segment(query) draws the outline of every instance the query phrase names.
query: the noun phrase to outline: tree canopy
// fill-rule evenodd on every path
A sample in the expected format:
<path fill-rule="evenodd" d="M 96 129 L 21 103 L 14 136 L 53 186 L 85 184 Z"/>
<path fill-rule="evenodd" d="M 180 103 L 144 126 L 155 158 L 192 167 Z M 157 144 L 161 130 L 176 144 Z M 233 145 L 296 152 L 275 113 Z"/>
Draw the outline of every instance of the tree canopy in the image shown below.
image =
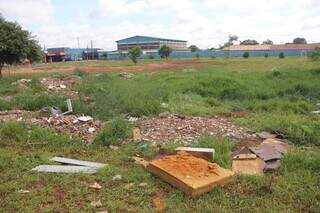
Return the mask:
<path fill-rule="evenodd" d="M 256 40 L 246 39 L 248 40 L 241 41 L 240 44 L 241 45 L 258 45 L 259 44 Z"/>
<path fill-rule="evenodd" d="M 129 57 L 136 65 L 137 63 L 137 59 L 141 56 L 142 52 L 141 48 L 139 47 L 135 47 L 131 49 L 130 49 L 129 53 Z"/>
<path fill-rule="evenodd" d="M 0 78 L 2 75 L 2 69 L 5 64 L 11 65 L 16 63 L 27 59 L 31 62 L 37 61 L 41 60 L 42 56 L 42 52 L 41 48 L 38 43 L 35 39 L 31 34 L 31 33 L 25 30 L 22 30 L 21 26 L 18 23 L 6 21 L 3 17 L 0 16 Z"/>
<path fill-rule="evenodd" d="M 192 51 L 190 52 L 195 52 L 199 50 L 199 49 L 196 45 L 192 45 L 188 48 Z"/>
<path fill-rule="evenodd" d="M 295 38 L 293 41 L 294 44 L 307 44 L 307 42 L 305 38 L 301 38 L 297 37 L 299 38 Z"/>
<path fill-rule="evenodd" d="M 172 49 L 168 46 L 165 45 L 161 46 L 158 52 L 161 58 L 165 58 L 168 59 L 168 58 L 172 52 Z"/>
<path fill-rule="evenodd" d="M 269 39 L 266 40 L 261 43 L 263 44 L 270 45 L 274 44 L 273 41 L 272 41 Z"/>

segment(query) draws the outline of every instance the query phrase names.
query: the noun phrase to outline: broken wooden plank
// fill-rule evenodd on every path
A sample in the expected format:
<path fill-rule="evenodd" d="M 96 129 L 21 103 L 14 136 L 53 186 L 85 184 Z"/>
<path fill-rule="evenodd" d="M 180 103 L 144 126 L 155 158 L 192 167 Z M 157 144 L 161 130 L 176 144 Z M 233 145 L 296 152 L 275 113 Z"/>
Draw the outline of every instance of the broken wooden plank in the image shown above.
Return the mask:
<path fill-rule="evenodd" d="M 44 172 L 51 173 L 86 173 L 91 174 L 96 173 L 98 168 L 85 166 L 77 166 L 59 165 L 41 165 L 32 169 L 32 171 Z"/>
<path fill-rule="evenodd" d="M 49 160 L 65 164 L 69 164 L 73 165 L 84 166 L 95 168 L 102 168 L 108 165 L 106 164 L 93 162 L 78 160 L 66 158 L 58 157 L 54 157 Z"/>
<path fill-rule="evenodd" d="M 236 173 L 252 175 L 256 175 L 263 176 L 264 174 L 265 162 L 259 158 L 258 159 L 255 155 L 255 158 L 239 158 L 235 159 L 235 157 L 232 162 L 232 171 L 234 171 Z"/>
<path fill-rule="evenodd" d="M 191 154 L 196 157 L 204 158 L 204 159 L 212 161 L 214 158 L 214 156 L 215 150 L 210 148 L 206 148 L 188 147 L 179 147 L 174 150 L 179 151 L 184 151 L 190 154 Z"/>

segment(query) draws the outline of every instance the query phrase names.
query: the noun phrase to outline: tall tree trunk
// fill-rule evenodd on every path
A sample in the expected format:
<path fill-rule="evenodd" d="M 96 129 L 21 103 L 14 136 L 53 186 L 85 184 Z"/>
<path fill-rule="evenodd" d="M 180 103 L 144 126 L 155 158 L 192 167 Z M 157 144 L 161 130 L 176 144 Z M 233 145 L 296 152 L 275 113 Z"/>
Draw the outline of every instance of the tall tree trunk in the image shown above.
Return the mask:
<path fill-rule="evenodd" d="M 2 72 L 3 64 L 0 64 L 0 80 L 2 77 Z"/>

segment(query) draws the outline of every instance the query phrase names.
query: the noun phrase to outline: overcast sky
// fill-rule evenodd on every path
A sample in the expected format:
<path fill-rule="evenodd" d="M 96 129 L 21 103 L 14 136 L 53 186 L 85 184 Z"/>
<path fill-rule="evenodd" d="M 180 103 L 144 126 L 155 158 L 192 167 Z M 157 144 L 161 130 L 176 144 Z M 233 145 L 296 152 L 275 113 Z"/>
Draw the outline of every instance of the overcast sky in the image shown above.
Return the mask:
<path fill-rule="evenodd" d="M 23 27 L 36 35 L 40 43 L 49 47 L 65 46 L 78 47 L 77 38 L 80 38 L 80 47 L 86 47 L 93 40 L 94 46 L 113 51 L 116 47 L 116 40 L 136 35 L 142 35 L 187 40 L 189 45 L 194 44 L 202 48 L 216 47 L 225 42 L 230 34 L 235 34 L 239 36 L 240 40 L 255 39 L 260 42 L 266 39 L 270 39 L 277 43 L 291 42 L 296 37 L 305 37 L 309 43 L 314 42 L 320 42 L 320 0 L 0 0 L 0 12 L 6 19 L 19 22 Z"/>

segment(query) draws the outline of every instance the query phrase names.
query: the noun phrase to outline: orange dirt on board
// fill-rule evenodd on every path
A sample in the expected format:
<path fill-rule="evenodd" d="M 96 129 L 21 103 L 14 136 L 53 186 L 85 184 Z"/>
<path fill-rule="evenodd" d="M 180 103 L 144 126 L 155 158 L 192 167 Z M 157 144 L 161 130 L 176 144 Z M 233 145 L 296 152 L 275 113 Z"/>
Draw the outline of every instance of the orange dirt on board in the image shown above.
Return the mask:
<path fill-rule="evenodd" d="M 222 168 L 217 164 L 209 162 L 201 158 L 194 157 L 193 155 L 187 153 L 187 152 L 182 151 L 174 155 L 164 157 L 160 159 L 156 160 L 150 162 L 150 170 L 153 170 L 154 168 L 159 169 L 185 184 L 194 189 L 200 188 L 209 185 L 217 185 L 222 184 L 233 176 L 233 172 Z"/>

